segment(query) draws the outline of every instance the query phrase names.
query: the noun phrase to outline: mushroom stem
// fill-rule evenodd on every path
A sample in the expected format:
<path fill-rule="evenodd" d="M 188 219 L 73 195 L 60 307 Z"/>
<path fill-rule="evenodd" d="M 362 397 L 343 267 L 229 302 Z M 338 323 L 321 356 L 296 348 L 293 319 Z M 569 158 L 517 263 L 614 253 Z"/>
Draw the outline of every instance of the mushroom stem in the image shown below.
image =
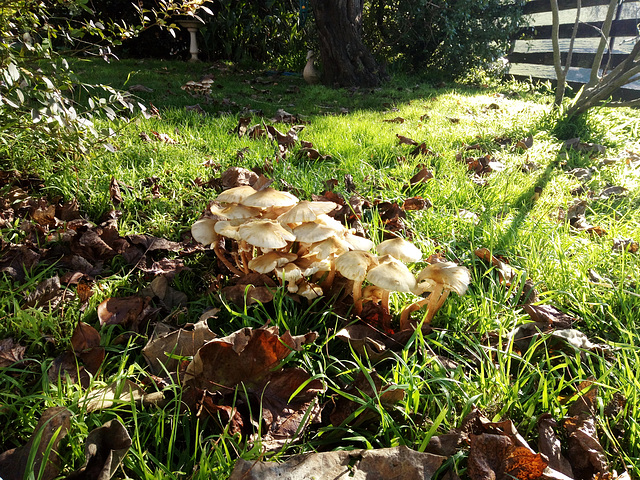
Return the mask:
<path fill-rule="evenodd" d="M 444 303 L 450 291 L 449 289 L 445 289 L 443 285 L 438 284 L 428 297 L 419 301 L 415 302 L 408 306 L 401 312 L 400 321 L 400 326 L 401 330 L 405 330 L 416 324 L 410 320 L 411 313 L 420 309 L 426 304 L 427 306 L 427 315 L 424 323 L 430 323 L 436 313 Z"/>
<path fill-rule="evenodd" d="M 390 291 L 386 289 L 382 289 L 382 292 L 381 305 L 385 313 L 389 313 L 389 307 Z"/>
<path fill-rule="evenodd" d="M 362 311 L 363 305 L 362 306 L 361 290 L 362 280 L 358 281 L 354 280 L 353 289 L 353 294 L 352 292 L 354 307 L 354 311 L 356 315 L 360 315 Z"/>
<path fill-rule="evenodd" d="M 234 266 L 225 258 L 223 253 L 220 248 L 220 246 L 216 243 L 213 248 L 216 255 L 219 260 L 233 273 L 239 275 L 243 275 L 243 273 Z"/>
<path fill-rule="evenodd" d="M 239 247 L 240 257 L 242 268 L 245 274 L 248 274 L 250 270 L 249 271 L 248 263 L 253 257 L 252 253 L 253 247 L 248 244 L 245 240 L 239 240 Z M 249 255 L 246 254 L 249 253 Z"/>
<path fill-rule="evenodd" d="M 334 262 L 331 262 L 330 266 L 330 270 L 327 274 L 325 278 L 320 285 L 323 291 L 328 291 L 331 287 L 333 283 L 335 276 L 336 271 Z"/>

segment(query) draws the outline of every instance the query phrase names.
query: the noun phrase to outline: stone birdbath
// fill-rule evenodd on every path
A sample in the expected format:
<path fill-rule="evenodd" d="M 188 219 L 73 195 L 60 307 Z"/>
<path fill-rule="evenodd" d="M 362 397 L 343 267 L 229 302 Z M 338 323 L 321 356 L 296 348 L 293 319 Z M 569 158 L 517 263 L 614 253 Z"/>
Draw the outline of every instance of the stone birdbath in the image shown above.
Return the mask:
<path fill-rule="evenodd" d="M 195 62 L 199 61 L 198 56 L 199 50 L 198 48 L 196 34 L 199 28 L 205 23 L 200 20 L 192 17 L 182 17 L 175 20 L 182 27 L 186 28 L 190 34 L 190 43 L 189 52 L 191 55 L 190 62 Z"/>

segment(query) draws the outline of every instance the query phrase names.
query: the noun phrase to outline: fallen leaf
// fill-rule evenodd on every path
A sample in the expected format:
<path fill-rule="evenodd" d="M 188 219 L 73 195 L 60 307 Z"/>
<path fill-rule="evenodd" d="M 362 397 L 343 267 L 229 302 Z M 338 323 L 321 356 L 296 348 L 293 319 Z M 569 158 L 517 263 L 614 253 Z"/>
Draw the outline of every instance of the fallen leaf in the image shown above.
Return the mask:
<path fill-rule="evenodd" d="M 25 353 L 26 347 L 20 345 L 13 340 L 13 338 L 7 338 L 0 341 L 0 368 L 6 368 L 22 361 Z"/>
<path fill-rule="evenodd" d="M 527 304 L 522 307 L 529 315 L 532 321 L 544 324 L 551 328 L 562 329 L 570 328 L 572 324 L 576 321 L 576 319 L 565 313 L 550 305 L 535 305 Z"/>
<path fill-rule="evenodd" d="M 410 180 L 410 185 L 413 186 L 419 183 L 422 183 L 434 178 L 433 174 L 430 170 L 423 166 Z"/>
<path fill-rule="evenodd" d="M 426 210 L 433 207 L 432 202 L 428 199 L 423 198 L 419 197 L 411 197 L 413 198 L 408 198 L 403 201 L 402 209 L 406 211 Z"/>
<path fill-rule="evenodd" d="M 576 478 L 581 479 L 587 479 L 598 478 L 609 471 L 606 454 L 598 439 L 595 417 L 579 415 L 565 419 L 563 425 L 568 434 L 568 444 L 567 457 L 571 465 Z"/>
<path fill-rule="evenodd" d="M 178 367 L 178 360 L 174 357 L 192 357 L 207 342 L 217 337 L 209 328 L 206 319 L 193 324 L 189 324 L 177 330 L 173 330 L 167 325 L 163 323 L 157 323 L 153 333 L 146 346 L 142 349 L 142 353 L 150 367 L 151 371 L 154 375 L 164 376 L 168 373 L 175 372 Z"/>
<path fill-rule="evenodd" d="M 597 153 L 602 154 L 606 153 L 606 147 L 597 144 L 591 143 L 581 142 L 579 138 L 573 138 L 565 141 L 563 145 L 565 149 L 570 150 L 572 149 L 580 152 L 591 153 Z"/>
<path fill-rule="evenodd" d="M 141 84 L 133 84 L 135 85 L 131 85 L 128 89 L 129 92 L 153 92 L 153 89 L 152 89 Z"/>
<path fill-rule="evenodd" d="M 150 132 L 155 136 L 156 140 L 163 142 L 167 144 L 177 144 L 178 142 L 172 138 L 167 134 L 163 133 L 159 133 L 155 131 Z"/>
<path fill-rule="evenodd" d="M 27 477 L 30 472 L 38 472 L 44 463 L 44 471 L 42 476 L 38 477 L 42 480 L 52 480 L 59 475 L 60 467 L 60 461 L 58 451 L 60 442 L 67 434 L 70 427 L 71 412 L 64 407 L 53 407 L 45 410 L 37 424 L 32 435 L 27 443 L 23 446 L 6 451 L 0 454 L 0 477 L 4 480 L 22 480 Z M 29 472 L 27 470 L 28 462 L 31 453 L 34 453 L 33 463 Z M 51 447 L 48 458 L 43 458 L 50 443 Z"/>
<path fill-rule="evenodd" d="M 504 282 L 506 286 L 510 286 L 513 281 L 519 276 L 519 273 L 515 270 L 507 263 L 494 256 L 487 248 L 483 247 L 474 251 L 476 256 L 495 267 L 497 271 L 501 282 Z"/>
<path fill-rule="evenodd" d="M 550 414 L 542 414 L 538 420 L 538 448 L 541 454 L 545 455 L 549 459 L 548 467 L 567 476 L 572 479 L 574 478 L 571 466 L 567 459 L 562 453 L 561 443 L 555 431 L 557 424 Z"/>
<path fill-rule="evenodd" d="M 123 201 L 119 184 L 116 179 L 112 176 L 110 183 L 109 189 L 110 197 L 112 203 L 114 207 L 118 207 Z"/>
<path fill-rule="evenodd" d="M 71 337 L 71 347 L 76 356 L 82 361 L 88 371 L 95 375 L 103 363 L 105 356 L 105 349 L 100 346 L 101 340 L 100 335 L 95 328 L 83 322 L 79 321 Z"/>
<path fill-rule="evenodd" d="M 524 139 L 518 140 L 516 143 L 516 148 L 524 149 L 525 150 L 531 148 L 533 145 L 533 137 L 534 136 L 530 135 Z"/>
<path fill-rule="evenodd" d="M 118 419 L 114 419 L 107 422 L 100 427 L 93 429 L 87 436 L 84 449 L 86 461 L 83 467 L 67 476 L 65 480 L 109 480 L 115 473 L 131 445 L 132 441 L 126 429 Z"/>
<path fill-rule="evenodd" d="M 101 326 L 108 325 L 121 325 L 128 327 L 136 324 L 145 306 L 145 300 L 138 296 L 130 296 L 119 298 L 109 298 L 100 303 L 97 308 L 97 314 Z"/>
<path fill-rule="evenodd" d="M 418 145 L 418 142 L 408 137 L 398 134 L 396 134 L 397 139 L 398 137 L 399 144 L 414 145 L 412 146 Z"/>
<path fill-rule="evenodd" d="M 396 117 L 392 119 L 384 119 L 383 122 L 390 123 L 394 123 L 401 124 L 405 122 L 405 119 L 401 117 Z"/>
<path fill-rule="evenodd" d="M 619 252 L 626 251 L 630 253 L 637 253 L 639 249 L 639 245 L 638 242 L 632 239 L 617 238 L 613 240 L 612 250 Z"/>
<path fill-rule="evenodd" d="M 337 451 L 297 455 L 282 463 L 263 461 L 247 461 L 239 458 L 229 480 L 260 480 L 268 478 L 285 478 L 289 480 L 305 480 L 313 478 L 333 479 L 346 478 L 355 480 L 378 479 L 431 480 L 444 461 L 445 457 L 412 450 L 405 446 L 384 449 Z"/>

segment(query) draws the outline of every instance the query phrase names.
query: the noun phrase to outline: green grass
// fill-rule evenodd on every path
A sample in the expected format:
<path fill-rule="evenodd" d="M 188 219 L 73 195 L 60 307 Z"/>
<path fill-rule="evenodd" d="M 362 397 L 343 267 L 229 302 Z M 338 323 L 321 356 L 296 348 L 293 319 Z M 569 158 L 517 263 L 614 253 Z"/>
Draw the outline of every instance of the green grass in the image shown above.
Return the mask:
<path fill-rule="evenodd" d="M 176 275 L 171 286 L 187 295 L 187 305 L 173 311 L 167 321 L 177 325 L 194 322 L 212 305 L 222 310 L 208 325 L 220 337 L 246 326 L 258 327 L 267 322 L 297 334 L 318 331 L 318 340 L 286 359 L 287 366 L 300 366 L 327 385 L 321 402 L 343 395 L 359 372 L 375 372 L 404 392 L 404 400 L 389 408 L 375 395 L 359 399 L 354 419 L 366 411 L 373 419 L 359 424 L 312 426 L 299 442 L 264 458 L 259 446 L 181 407 L 181 387 L 168 385 L 168 402 L 163 408 L 123 402 L 105 410 L 86 413 L 88 392 L 125 379 L 140 382 L 148 373 L 141 351 L 152 328 L 123 340 L 124 328 L 111 326 L 100 329 L 107 359 L 86 390 L 67 382 L 48 382 L 47 371 L 54 358 L 68 348 L 71 335 L 79 319 L 98 328 L 97 305 L 106 298 L 132 296 L 148 286 L 153 277 L 132 268 L 116 255 L 95 280 L 94 295 L 83 310 L 78 299 L 66 301 L 60 309 L 24 307 L 24 299 L 42 280 L 67 271 L 50 259 L 27 271 L 25 281 L 0 280 L 0 338 L 12 337 L 26 347 L 26 361 L 0 371 L 0 452 L 26 443 L 44 407 L 65 405 L 75 414 L 61 453 L 66 473 L 83 465 L 86 433 L 115 417 L 124 423 L 134 442 L 116 478 L 173 479 L 227 478 L 236 458 L 284 460 L 293 453 L 354 448 L 376 448 L 404 445 L 423 451 L 430 437 L 454 429 L 475 405 L 493 420 L 510 418 L 527 441 L 536 448 L 538 416 L 547 412 L 560 421 L 566 414 L 580 382 L 590 378 L 599 386 L 596 416 L 599 437 L 613 469 L 640 476 L 640 360 L 639 291 L 640 254 L 613 250 L 614 238 L 640 239 L 640 169 L 621 161 L 605 166 L 601 161 L 640 148 L 638 111 L 597 109 L 578 122 L 556 126 L 548 95 L 523 84 L 500 84 L 484 89 L 454 84 L 439 89 L 410 78 L 398 78 L 380 89 L 348 91 L 306 86 L 298 76 L 270 77 L 262 72 L 223 70 L 208 65 L 144 60 L 104 64 L 76 60 L 74 67 L 82 80 L 124 89 L 139 83 L 154 91 L 137 93 L 142 103 L 158 107 L 161 117 L 97 122 L 99 128 L 112 128 L 114 152 L 99 148 L 82 158 L 26 158 L 13 151 L 0 151 L 2 170 L 15 169 L 41 178 L 45 189 L 31 195 L 64 200 L 77 199 L 84 217 L 98 224 L 112 208 L 108 186 L 113 177 L 123 186 L 119 235 L 149 234 L 175 241 L 183 240 L 217 191 L 199 186 L 231 166 L 261 169 L 279 189 L 289 184 L 304 199 L 323 192 L 327 179 L 338 179 L 337 193 L 348 195 L 343 178 L 351 174 L 357 193 L 369 201 L 400 202 L 414 196 L 429 198 L 434 208 L 407 212 L 406 228 L 426 257 L 437 252 L 471 270 L 472 282 L 466 296 L 452 295 L 434 320 L 432 334 L 412 336 L 405 348 L 376 363 L 334 337 L 346 321 L 325 302 L 303 307 L 280 293 L 271 305 L 240 307 L 221 301 L 214 288 L 213 255 L 209 252 L 184 255 L 187 270 Z M 608 349 L 587 351 L 568 346 L 558 348 L 545 336 L 525 352 L 514 350 L 509 334 L 529 318 L 518 301 L 525 279 L 532 280 L 543 304 L 551 304 L 579 319 L 573 327 Z M 252 124 L 269 120 L 280 107 L 308 122 L 299 136 L 332 159 L 316 162 L 296 158 L 294 152 L 279 160 L 270 142 L 233 136 L 239 118 L 254 110 Z M 558 218 L 560 209 L 568 210 L 579 182 L 565 172 L 577 167 L 593 167 L 586 219 L 607 231 L 601 236 L 575 230 Z M 488 176 L 486 186 L 475 185 L 456 153 L 477 142 L 506 167 Z M 505 258 L 521 274 L 509 288 L 472 252 L 482 246 Z M 606 156 L 564 151 L 562 140 L 574 135 L 609 147 Z M 179 87 L 208 73 L 215 75 L 212 97 L 190 97 Z M 2 241 L 16 244 L 33 241 L 16 220 L 2 229 Z M 366 230 L 375 241 L 381 240 L 385 229 L 375 208 L 365 210 Z M 412 147 L 398 144 L 396 133 L 423 142 L 438 155 L 410 157 Z M 529 150 L 498 146 L 494 137 L 522 139 L 531 134 L 535 141 Z M 627 190 L 621 198 L 593 198 L 608 185 L 624 186 Z M 409 181 L 424 163 L 436 178 L 410 187 Z M 468 450 L 464 448 L 447 462 L 464 475 Z M 168 134 L 177 144 L 141 140 L 140 133 Z M 398 313 L 412 299 L 400 295 L 392 297 L 392 312 Z M 606 407 L 620 394 L 627 402 L 613 415 Z M 456 368 L 444 368 L 434 353 L 456 362 Z M 53 248 L 57 242 L 40 237 L 38 248 Z M 591 269 L 607 279 L 606 285 L 590 280 Z M 474 222 L 460 216 L 461 209 L 478 215 Z M 532 201 L 535 186 L 543 187 L 539 201 Z M 526 174 L 522 167 L 532 161 L 538 168 Z M 206 115 L 184 109 L 197 103 Z M 382 122 L 399 116 L 406 120 L 402 124 Z M 481 156 L 480 150 L 469 150 L 468 156 Z M 5 199 L 9 184 L 0 190 Z"/>

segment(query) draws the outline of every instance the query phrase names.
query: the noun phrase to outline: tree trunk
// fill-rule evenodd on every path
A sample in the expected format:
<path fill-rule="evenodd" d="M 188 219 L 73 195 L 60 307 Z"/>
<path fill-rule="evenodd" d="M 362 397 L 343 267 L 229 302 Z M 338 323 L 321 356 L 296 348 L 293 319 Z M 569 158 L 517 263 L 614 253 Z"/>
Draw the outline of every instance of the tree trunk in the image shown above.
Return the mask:
<path fill-rule="evenodd" d="M 364 0 L 310 0 L 318 32 L 323 73 L 322 78 L 323 83 L 327 85 L 373 87 L 378 85 L 387 78 L 383 68 L 379 66 L 363 42 L 361 37 Z"/>

